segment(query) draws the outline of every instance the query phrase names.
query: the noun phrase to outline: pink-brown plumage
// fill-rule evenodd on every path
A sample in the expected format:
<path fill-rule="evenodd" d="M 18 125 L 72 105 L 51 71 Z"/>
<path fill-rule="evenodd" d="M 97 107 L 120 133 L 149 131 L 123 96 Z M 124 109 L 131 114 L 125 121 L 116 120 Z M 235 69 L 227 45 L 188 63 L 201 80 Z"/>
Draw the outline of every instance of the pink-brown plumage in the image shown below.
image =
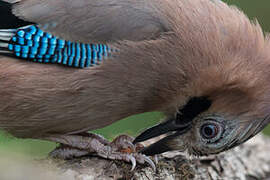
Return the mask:
<path fill-rule="evenodd" d="M 162 111 L 169 117 L 173 117 L 192 97 L 207 97 L 211 103 L 210 107 L 196 116 L 195 120 L 190 119 L 196 128 L 196 122 L 203 121 L 204 116 L 217 115 L 229 122 L 233 121 L 236 133 L 231 135 L 228 139 L 228 144 L 233 143 L 236 137 L 240 135 L 248 125 L 253 123 L 254 129 L 243 134 L 245 140 L 256 134 L 269 122 L 270 104 L 270 86 L 268 82 L 270 78 L 270 43 L 268 35 L 264 36 L 261 27 L 256 21 L 252 22 L 237 8 L 229 6 L 222 2 L 206 0 L 183 0 L 111 1 L 105 0 L 98 3 L 104 3 L 104 7 L 109 9 L 116 7 L 105 4 L 115 3 L 126 15 L 111 12 L 111 18 L 100 11 L 93 9 L 97 14 L 92 20 L 97 23 L 87 24 L 92 18 L 76 16 L 74 21 L 81 18 L 73 27 L 69 22 L 63 24 L 70 14 L 59 18 L 55 15 L 65 15 L 63 10 L 56 13 L 48 14 L 49 20 L 55 19 L 60 21 L 56 27 L 49 27 L 48 31 L 61 37 L 74 40 L 82 33 L 80 28 L 74 29 L 78 23 L 85 23 L 82 36 L 76 40 L 87 42 L 105 42 L 120 50 L 99 66 L 86 69 L 77 69 L 19 61 L 13 58 L 1 56 L 0 67 L 0 127 L 18 137 L 37 138 L 45 138 L 54 134 L 74 134 L 103 127 L 130 115 L 153 111 Z M 42 13 L 36 16 L 30 9 L 36 6 L 32 4 L 45 4 L 49 7 L 52 2 L 44 0 L 41 3 L 33 0 L 25 0 L 15 6 L 14 12 L 26 20 L 42 24 L 48 22 Z M 177 143 L 185 141 L 191 147 L 196 146 L 194 151 L 200 151 L 204 154 L 210 154 L 225 150 L 225 141 L 218 149 L 200 148 L 200 143 L 196 143 L 199 136 L 195 128 L 185 137 L 191 141 L 183 140 L 180 136 L 168 142 L 171 149 L 177 149 Z M 111 32 L 101 28 L 100 22 L 107 23 L 106 28 L 112 27 Z M 96 3 L 91 1 L 87 2 L 80 0 L 87 7 Z M 140 26 L 132 26 L 138 21 Z M 108 36 L 108 31 L 116 36 Z M 102 34 L 106 35 L 107 39 L 102 38 Z M 91 36 L 92 31 L 96 36 Z"/>

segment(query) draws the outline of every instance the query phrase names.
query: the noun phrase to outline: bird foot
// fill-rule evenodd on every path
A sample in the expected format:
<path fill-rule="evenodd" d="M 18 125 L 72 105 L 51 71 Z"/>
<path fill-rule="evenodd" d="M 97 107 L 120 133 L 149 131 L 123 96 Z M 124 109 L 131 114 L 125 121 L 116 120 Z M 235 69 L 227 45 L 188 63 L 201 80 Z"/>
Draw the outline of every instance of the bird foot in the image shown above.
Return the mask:
<path fill-rule="evenodd" d="M 148 163 L 155 172 L 156 168 L 154 162 L 150 158 L 145 155 L 138 153 L 139 150 L 143 148 L 142 144 L 138 143 L 135 145 L 131 142 L 135 139 L 126 135 L 121 135 L 117 137 L 111 142 L 110 142 L 101 136 L 91 133 L 84 133 L 76 135 L 63 135 L 51 136 L 45 139 L 61 143 L 59 147 L 58 147 L 50 153 L 50 156 L 54 158 L 67 159 L 89 155 L 95 154 L 103 158 L 115 160 L 119 160 L 132 163 L 131 172 L 135 169 L 137 163 L 142 164 Z"/>

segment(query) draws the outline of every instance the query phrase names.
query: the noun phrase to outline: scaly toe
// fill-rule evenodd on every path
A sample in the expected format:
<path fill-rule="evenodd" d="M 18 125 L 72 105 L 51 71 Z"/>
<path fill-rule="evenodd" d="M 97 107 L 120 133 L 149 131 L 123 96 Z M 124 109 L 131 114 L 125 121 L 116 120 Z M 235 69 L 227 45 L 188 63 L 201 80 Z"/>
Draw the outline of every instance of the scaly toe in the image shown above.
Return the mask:
<path fill-rule="evenodd" d="M 50 151 L 49 155 L 51 158 L 62 159 L 71 159 L 71 158 L 84 156 L 88 154 L 89 154 L 89 152 L 82 150 L 61 145 L 61 146 L 58 147 L 51 152 Z"/>
<path fill-rule="evenodd" d="M 143 154 L 135 153 L 134 156 L 138 163 L 143 164 L 146 162 L 146 163 L 150 165 L 150 166 L 153 170 L 154 172 L 156 171 L 156 167 L 154 162 L 147 156 Z"/>

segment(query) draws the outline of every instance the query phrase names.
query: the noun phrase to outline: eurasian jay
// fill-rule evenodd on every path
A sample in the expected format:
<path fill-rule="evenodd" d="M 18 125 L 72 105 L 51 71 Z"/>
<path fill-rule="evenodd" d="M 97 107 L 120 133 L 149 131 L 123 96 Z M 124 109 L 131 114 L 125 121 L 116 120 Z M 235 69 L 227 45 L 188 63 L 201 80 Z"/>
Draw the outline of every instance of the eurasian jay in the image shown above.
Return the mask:
<path fill-rule="evenodd" d="M 13 14 L 23 20 L 24 25 L 33 24 L 29 26 L 0 31 L 1 46 L 0 71 L 0 127 L 7 132 L 19 138 L 33 138 L 54 141 L 62 144 L 50 154 L 56 157 L 69 158 L 94 153 L 102 157 L 132 162 L 134 164 L 147 162 L 154 166 L 152 162 L 146 155 L 153 155 L 172 150 L 187 151 L 192 154 L 199 155 L 215 154 L 227 150 L 243 143 L 258 133 L 269 123 L 270 105 L 270 42 L 268 34 L 264 35 L 257 21 L 252 22 L 237 8 L 216 0 L 66 0 L 5 0 L 12 9 Z M 152 111 L 162 112 L 168 117 L 165 121 L 145 131 L 134 140 L 127 136 L 120 136 L 111 143 L 102 137 L 87 131 L 107 126 L 121 119 L 132 115 Z M 164 134 L 165 137 L 149 146 L 142 149 L 138 143 Z M 0 24 L 6 22 L 10 19 L 1 19 Z"/>

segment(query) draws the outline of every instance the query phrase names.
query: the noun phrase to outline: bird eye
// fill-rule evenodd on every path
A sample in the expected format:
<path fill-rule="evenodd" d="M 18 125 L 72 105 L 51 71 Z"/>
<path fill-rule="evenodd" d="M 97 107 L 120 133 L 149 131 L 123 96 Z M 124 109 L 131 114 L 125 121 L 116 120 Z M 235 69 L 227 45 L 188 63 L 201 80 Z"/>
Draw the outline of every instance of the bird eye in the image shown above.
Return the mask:
<path fill-rule="evenodd" d="M 220 130 L 219 126 L 215 123 L 208 123 L 206 124 L 205 124 L 201 126 L 201 130 L 200 131 L 203 138 L 208 139 L 212 139 L 216 137 L 217 137 L 217 134 L 218 136 Z"/>

